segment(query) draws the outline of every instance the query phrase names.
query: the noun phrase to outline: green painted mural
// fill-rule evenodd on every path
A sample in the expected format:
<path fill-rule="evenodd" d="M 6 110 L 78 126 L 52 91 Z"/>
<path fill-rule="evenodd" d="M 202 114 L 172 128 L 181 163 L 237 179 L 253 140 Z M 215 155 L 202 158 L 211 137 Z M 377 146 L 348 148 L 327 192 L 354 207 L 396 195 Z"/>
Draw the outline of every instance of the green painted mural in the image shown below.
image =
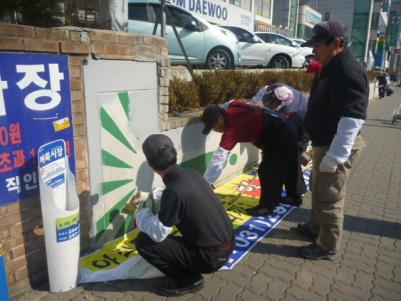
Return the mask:
<path fill-rule="evenodd" d="M 97 219 L 96 224 L 96 240 L 101 240 L 103 236 L 106 232 L 112 232 L 108 234 L 107 239 L 118 237 L 129 231 L 132 225 L 132 215 L 122 214 L 121 211 L 136 191 L 135 181 L 134 177 L 135 173 L 133 161 L 137 153 L 132 143 L 135 142 L 135 138 L 127 129 L 127 125 L 130 118 L 129 105 L 129 97 L 128 92 L 117 93 L 117 97 L 110 103 L 102 105 L 100 110 L 101 132 L 101 154 L 103 170 L 103 181 L 101 185 L 102 196 L 100 201 L 107 212 Z"/>
<path fill-rule="evenodd" d="M 101 184 L 101 192 L 102 194 L 98 210 L 102 214 L 97 216 L 95 221 L 96 229 L 95 237 L 97 241 L 109 240 L 120 236 L 132 229 L 132 215 L 121 212 L 124 207 L 131 199 L 137 190 L 135 178 L 139 162 L 136 148 L 136 139 L 130 131 L 128 125 L 131 118 L 130 105 L 130 98 L 128 92 L 122 92 L 111 98 L 111 101 L 102 105 L 100 109 L 101 133 L 101 152 L 103 176 L 103 181 Z M 208 164 L 212 157 L 213 152 L 207 152 L 203 154 L 180 163 L 180 166 L 196 170 L 203 175 Z M 227 164 L 234 165 L 238 163 L 238 154 L 232 153 Z"/>

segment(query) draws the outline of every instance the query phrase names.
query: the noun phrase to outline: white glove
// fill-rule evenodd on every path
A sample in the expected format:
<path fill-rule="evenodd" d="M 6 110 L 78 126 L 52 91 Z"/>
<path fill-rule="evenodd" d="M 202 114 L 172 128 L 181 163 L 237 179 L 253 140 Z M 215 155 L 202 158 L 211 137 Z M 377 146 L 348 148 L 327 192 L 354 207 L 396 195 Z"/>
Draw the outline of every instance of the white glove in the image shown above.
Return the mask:
<path fill-rule="evenodd" d="M 263 96 L 267 93 L 267 88 L 268 86 L 266 85 L 259 89 L 256 95 L 252 97 L 252 103 L 256 104 L 257 103 L 262 100 Z"/>
<path fill-rule="evenodd" d="M 223 148 L 219 146 L 215 152 L 213 154 L 212 158 L 209 163 L 204 175 L 205 180 L 210 184 L 215 183 L 218 178 L 220 175 L 227 161 L 230 151 Z"/>
<path fill-rule="evenodd" d="M 149 208 L 144 208 L 136 211 L 136 217 L 135 221 L 138 229 L 142 232 L 146 233 L 152 240 L 156 242 L 160 242 L 164 240 L 171 232 L 173 228 L 164 226 L 159 220 L 157 215 L 153 215 Z"/>
<path fill-rule="evenodd" d="M 352 148 L 356 138 L 365 120 L 346 117 L 341 117 L 337 128 L 337 132 L 332 141 L 329 149 L 327 153 L 339 163 L 343 163 L 347 161 L 351 153 Z"/>
<path fill-rule="evenodd" d="M 336 160 L 329 155 L 327 153 L 322 159 L 322 160 L 319 166 L 319 171 L 322 172 L 328 173 L 332 173 L 336 172 L 338 164 Z"/>

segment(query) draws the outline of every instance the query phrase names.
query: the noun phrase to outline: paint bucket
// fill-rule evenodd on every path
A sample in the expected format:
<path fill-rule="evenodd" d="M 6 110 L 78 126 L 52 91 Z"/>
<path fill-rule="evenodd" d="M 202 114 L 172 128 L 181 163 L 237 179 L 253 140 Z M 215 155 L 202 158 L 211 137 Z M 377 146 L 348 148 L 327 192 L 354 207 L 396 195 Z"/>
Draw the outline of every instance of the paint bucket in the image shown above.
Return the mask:
<path fill-rule="evenodd" d="M 78 278 L 79 264 L 80 242 L 79 203 L 75 185 L 75 177 L 69 169 L 67 154 L 64 140 L 56 140 L 40 147 L 38 153 L 38 163 L 41 204 L 46 250 L 49 281 L 51 292 L 64 292 L 76 287 Z"/>

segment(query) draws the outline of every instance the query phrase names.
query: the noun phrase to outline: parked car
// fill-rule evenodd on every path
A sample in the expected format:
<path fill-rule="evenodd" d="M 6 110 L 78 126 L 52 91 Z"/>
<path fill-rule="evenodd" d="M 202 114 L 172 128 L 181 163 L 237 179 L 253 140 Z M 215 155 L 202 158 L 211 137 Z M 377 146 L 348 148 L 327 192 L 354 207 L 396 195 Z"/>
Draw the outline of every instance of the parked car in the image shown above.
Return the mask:
<path fill-rule="evenodd" d="M 172 24 L 174 24 L 190 61 L 192 65 L 214 69 L 225 69 L 232 68 L 240 65 L 240 49 L 237 41 L 227 37 L 219 27 L 211 24 L 199 17 L 186 10 L 168 2 L 167 6 L 169 10 L 170 14 L 166 14 L 166 37 L 168 40 L 168 51 L 171 64 L 186 64 L 185 58 L 173 30 Z M 156 21 L 158 21 L 156 34 L 160 35 L 160 27 L 161 5 L 159 0 L 129 0 L 128 21 L 128 31 L 139 34 L 147 34 L 151 35 L 153 33 Z"/>
<path fill-rule="evenodd" d="M 300 52 L 305 58 L 307 62 L 308 62 L 315 57 L 315 56 L 312 51 L 313 49 L 309 47 L 300 47 L 300 46 L 303 42 L 299 43 L 299 40 L 289 38 L 280 34 L 268 32 L 255 32 L 255 34 L 265 42 L 270 43 L 288 46 L 291 47 L 297 48 Z"/>
<path fill-rule="evenodd" d="M 300 54 L 299 50 L 293 47 L 269 43 L 266 43 L 254 34 L 240 27 L 228 26 L 221 26 L 221 27 L 229 30 L 235 34 L 239 42 L 241 50 L 241 66 L 263 66 L 275 68 L 279 68 L 302 67 L 305 61 L 305 57 Z"/>
<path fill-rule="evenodd" d="M 299 38 L 291 38 L 292 41 L 294 41 L 300 45 L 306 42 L 306 40 Z"/>

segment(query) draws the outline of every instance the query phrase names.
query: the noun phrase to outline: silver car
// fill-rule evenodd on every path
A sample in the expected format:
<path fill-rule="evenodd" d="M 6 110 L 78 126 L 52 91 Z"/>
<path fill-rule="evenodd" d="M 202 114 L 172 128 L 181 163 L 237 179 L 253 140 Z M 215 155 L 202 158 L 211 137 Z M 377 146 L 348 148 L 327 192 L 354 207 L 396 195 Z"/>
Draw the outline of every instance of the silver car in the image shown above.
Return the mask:
<path fill-rule="evenodd" d="M 173 30 L 172 24 L 174 24 L 190 61 L 192 65 L 214 69 L 229 69 L 240 65 L 240 48 L 238 42 L 234 39 L 230 38 L 218 27 L 211 24 L 199 17 L 194 15 L 190 12 L 175 5 L 169 3 L 167 6 L 170 14 L 166 14 L 166 37 L 168 40 L 168 51 L 171 64 L 185 64 L 186 62 L 178 41 Z M 128 23 L 128 31 L 134 33 L 151 35 L 154 30 L 156 21 L 158 24 L 155 34 L 160 35 L 160 14 L 161 8 L 160 1 L 154 0 L 129 0 Z"/>
<path fill-rule="evenodd" d="M 293 47 L 268 43 L 266 43 L 254 34 L 240 27 L 228 26 L 220 26 L 234 33 L 238 39 L 241 49 L 241 66 L 262 66 L 274 68 L 302 68 L 305 61 L 305 56 L 301 55 L 299 50 Z"/>
<path fill-rule="evenodd" d="M 255 32 L 255 34 L 265 42 L 267 43 L 278 44 L 293 47 L 298 49 L 303 56 L 305 56 L 306 62 L 308 62 L 315 57 L 315 56 L 312 51 L 313 49 L 310 47 L 303 47 L 299 46 L 304 42 L 300 42 L 300 40 L 296 39 L 292 39 L 277 33 L 267 32 Z"/>

